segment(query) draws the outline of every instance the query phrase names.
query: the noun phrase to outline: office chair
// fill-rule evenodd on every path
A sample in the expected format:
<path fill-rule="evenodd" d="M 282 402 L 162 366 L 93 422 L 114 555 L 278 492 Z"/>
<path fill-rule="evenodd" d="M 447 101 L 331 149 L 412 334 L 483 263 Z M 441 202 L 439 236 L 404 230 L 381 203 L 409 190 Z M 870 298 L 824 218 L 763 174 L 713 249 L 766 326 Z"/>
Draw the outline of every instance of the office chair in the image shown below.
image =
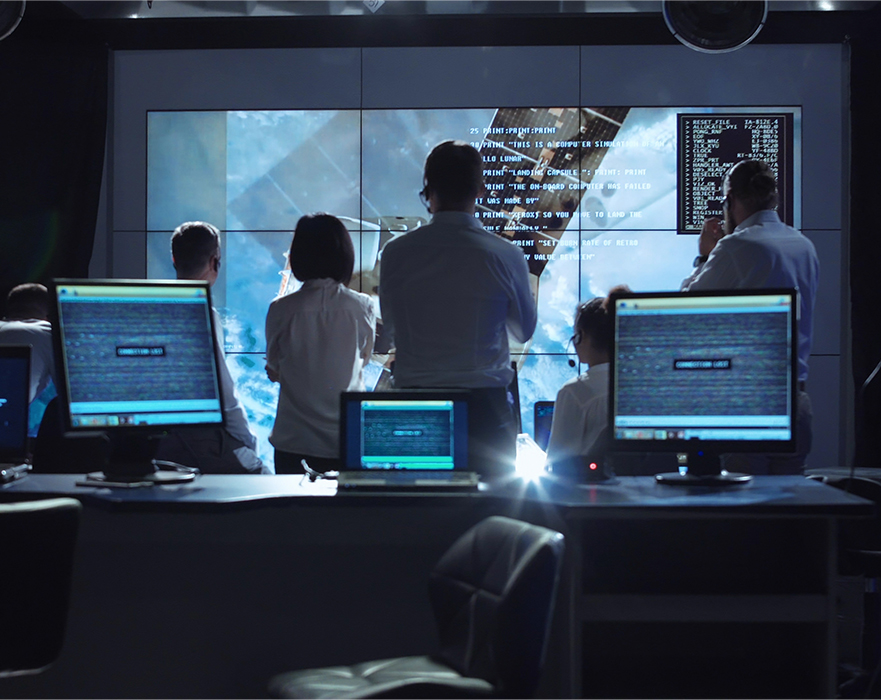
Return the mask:
<path fill-rule="evenodd" d="M 563 536 L 557 532 L 504 517 L 489 517 L 470 529 L 451 546 L 430 575 L 429 594 L 439 633 L 440 650 L 435 656 L 415 656 L 382 660 L 350 666 L 296 671 L 277 675 L 268 683 L 271 696 L 283 698 L 462 697 L 529 697 L 535 692 L 541 672 L 563 555 Z"/>
<path fill-rule="evenodd" d="M 69 603 L 74 553 L 82 507 L 79 501 L 71 498 L 56 498 L 18 503 L 0 504 L 0 532 L 3 536 L 2 558 L 3 566 L 0 578 L 0 632 L 0 677 L 39 673 L 58 658 L 63 644 Z"/>

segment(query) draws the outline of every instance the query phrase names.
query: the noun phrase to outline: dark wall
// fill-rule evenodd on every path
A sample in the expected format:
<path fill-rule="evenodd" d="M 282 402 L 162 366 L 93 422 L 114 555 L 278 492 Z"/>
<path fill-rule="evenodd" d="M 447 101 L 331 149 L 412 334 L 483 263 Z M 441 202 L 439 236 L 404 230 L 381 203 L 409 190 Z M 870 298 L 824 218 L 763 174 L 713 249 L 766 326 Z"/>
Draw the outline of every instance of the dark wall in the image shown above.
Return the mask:
<path fill-rule="evenodd" d="M 224 18 L 192 20 L 82 20 L 55 2 L 29 3 L 21 26 L 0 45 L 0 94 L 4 100 L 2 158 L 0 173 L 0 296 L 17 282 L 46 280 L 54 276 L 87 276 L 96 220 L 106 127 L 108 49 L 353 46 L 522 45 L 612 45 L 676 43 L 659 14 L 510 16 L 490 14 L 467 16 L 408 16 L 392 14 L 392 9 L 361 17 Z M 848 43 L 852 50 L 851 76 L 852 100 L 851 146 L 850 256 L 853 344 L 853 377 L 857 391 L 881 357 L 881 288 L 876 270 L 881 254 L 876 198 L 880 183 L 881 144 L 875 124 L 879 98 L 877 77 L 881 64 L 877 33 L 881 25 L 881 8 L 846 12 L 772 12 L 756 43 Z M 881 445 L 881 382 L 857 398 L 856 465 L 881 466 L 877 450 Z M 822 177 L 822 173 L 804 173 L 804 177 Z"/>
<path fill-rule="evenodd" d="M 852 50 L 851 83 L 851 150 L 852 154 L 850 264 L 853 375 L 856 392 L 856 448 L 854 463 L 858 466 L 881 467 L 881 378 L 877 378 L 862 392 L 861 387 L 881 358 L 881 282 L 878 275 L 881 258 L 881 196 L 881 139 L 878 132 L 878 119 L 881 114 L 881 96 L 878 77 L 881 70 L 881 46 L 876 33 L 881 25 L 881 12 L 876 9 L 867 14 L 867 21 L 855 29 L 850 38 Z"/>
<path fill-rule="evenodd" d="M 4 300 L 11 286 L 24 282 L 45 282 L 55 276 L 87 276 L 94 235 L 103 165 L 107 108 L 107 45 L 99 38 L 84 36 L 77 23 L 70 24 L 70 31 L 55 37 L 43 36 L 40 21 L 30 21 L 31 3 L 19 28 L 0 44 L 0 102 L 2 106 L 2 163 L 0 171 L 0 299 Z"/>

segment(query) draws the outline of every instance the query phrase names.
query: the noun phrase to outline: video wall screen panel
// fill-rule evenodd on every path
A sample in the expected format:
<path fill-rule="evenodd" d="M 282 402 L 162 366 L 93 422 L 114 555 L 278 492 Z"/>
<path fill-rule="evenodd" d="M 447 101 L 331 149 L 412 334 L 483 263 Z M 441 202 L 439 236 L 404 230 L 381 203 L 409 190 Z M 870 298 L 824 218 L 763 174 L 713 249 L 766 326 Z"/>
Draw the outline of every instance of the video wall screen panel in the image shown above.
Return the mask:
<path fill-rule="evenodd" d="M 778 160 L 789 188 L 783 206 L 794 226 L 800 226 L 801 114 L 800 107 L 713 107 L 565 106 L 467 109 L 151 111 L 147 116 L 147 277 L 174 277 L 169 250 L 170 232 L 184 220 L 208 220 L 222 230 L 223 264 L 213 295 L 224 322 L 226 348 L 241 397 L 264 449 L 274 418 L 277 389 L 264 378 L 265 313 L 272 299 L 299 287 L 286 268 L 293 227 L 302 214 L 323 210 L 342 218 L 352 237 L 357 259 L 351 286 L 372 296 L 380 316 L 377 292 L 382 249 L 388 242 L 431 219 L 418 198 L 425 155 L 442 139 L 460 139 L 473 144 L 484 155 L 486 190 L 476 213 L 486 228 L 522 247 L 537 297 L 539 323 L 534 338 L 527 344 L 512 344 L 512 359 L 518 363 L 523 431 L 532 433 L 533 404 L 538 400 L 553 400 L 559 387 L 585 368 L 568 366 L 574 311 L 579 301 L 606 294 L 612 285 L 627 284 L 635 291 L 673 291 L 690 272 L 696 249 L 695 226 L 682 226 L 686 193 L 693 218 L 698 210 L 689 176 L 702 172 L 701 192 L 718 201 L 720 180 L 705 175 L 722 170 L 744 150 L 708 149 L 705 133 L 699 162 L 687 162 L 682 125 L 710 119 L 722 136 L 742 144 L 745 124 L 779 122 L 776 147 L 789 158 Z M 381 389 L 387 381 L 388 355 L 376 354 L 367 370 L 367 382 Z"/>

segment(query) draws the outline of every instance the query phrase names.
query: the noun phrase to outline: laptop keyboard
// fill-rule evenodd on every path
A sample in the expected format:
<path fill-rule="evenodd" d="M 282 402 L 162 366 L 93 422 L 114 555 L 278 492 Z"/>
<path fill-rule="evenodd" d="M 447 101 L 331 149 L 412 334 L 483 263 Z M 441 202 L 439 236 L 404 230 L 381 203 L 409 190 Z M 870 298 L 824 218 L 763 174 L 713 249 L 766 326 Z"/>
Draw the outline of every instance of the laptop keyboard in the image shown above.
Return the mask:
<path fill-rule="evenodd" d="M 340 472 L 339 481 L 341 487 L 405 488 L 423 487 L 434 488 L 476 488 L 479 481 L 478 475 L 472 472 L 440 471 L 436 472 L 428 471 L 391 471 L 379 470 L 375 471 L 366 470 L 360 471 Z"/>
<path fill-rule="evenodd" d="M 464 482 L 468 482 L 472 480 L 472 473 L 468 472 L 417 472 L 412 474 L 417 481 L 425 481 Z"/>

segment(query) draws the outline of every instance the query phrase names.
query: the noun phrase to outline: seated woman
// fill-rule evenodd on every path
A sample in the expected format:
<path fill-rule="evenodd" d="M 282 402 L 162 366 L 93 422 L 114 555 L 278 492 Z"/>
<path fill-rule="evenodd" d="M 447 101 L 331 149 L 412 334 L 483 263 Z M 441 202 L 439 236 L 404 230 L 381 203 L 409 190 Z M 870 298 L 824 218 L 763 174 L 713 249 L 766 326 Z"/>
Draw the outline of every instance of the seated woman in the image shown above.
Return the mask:
<path fill-rule="evenodd" d="M 354 251 L 350 235 L 341 221 L 332 215 L 319 213 L 304 216 L 297 223 L 289 255 L 291 272 L 303 285 L 297 292 L 273 300 L 269 308 L 265 325 L 267 345 L 266 369 L 269 379 L 281 385 L 275 423 L 269 439 L 275 450 L 275 466 L 277 474 L 304 473 L 301 460 L 317 471 L 327 471 L 339 467 L 339 417 L 341 392 L 363 390 L 363 368 L 372 353 L 375 329 L 375 311 L 370 297 L 346 288 L 353 274 Z"/>
<path fill-rule="evenodd" d="M 594 298 L 577 306 L 572 341 L 580 361 L 588 365 L 588 370 L 578 377 L 565 383 L 557 394 L 547 452 L 548 462 L 560 462 L 575 457 L 592 455 L 602 447 L 598 442 L 605 430 L 608 420 L 609 362 L 613 331 L 606 298 Z"/>

